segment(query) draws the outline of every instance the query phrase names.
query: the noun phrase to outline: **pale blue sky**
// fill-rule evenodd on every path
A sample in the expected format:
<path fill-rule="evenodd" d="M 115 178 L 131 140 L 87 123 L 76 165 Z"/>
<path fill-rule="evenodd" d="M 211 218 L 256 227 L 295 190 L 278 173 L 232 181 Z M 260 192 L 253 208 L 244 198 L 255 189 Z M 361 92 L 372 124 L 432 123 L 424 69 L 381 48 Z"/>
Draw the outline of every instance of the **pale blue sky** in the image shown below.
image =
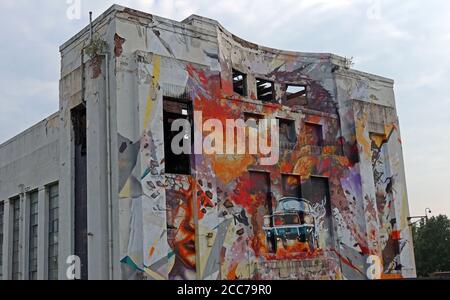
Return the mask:
<path fill-rule="evenodd" d="M 169 0 L 159 1 L 145 0 L 111 1 L 99 0 L 93 1 L 81 0 L 81 19 L 70 19 L 67 14 L 69 3 L 77 0 L 0 0 L 0 38 L 2 42 L 0 50 L 0 144 L 8 139 L 58 110 L 59 46 L 86 25 L 88 21 L 88 11 L 92 10 L 96 16 L 115 3 L 173 19 L 181 20 L 193 13 L 215 19 L 236 35 L 253 42 L 276 48 L 310 52 L 329 52 L 348 57 L 353 57 L 356 69 L 392 78 L 396 81 L 395 90 L 403 140 L 411 213 L 423 216 L 425 208 L 430 207 L 434 214 L 444 213 L 450 216 L 450 160 L 446 158 L 449 152 L 450 136 L 450 2 L 441 0 L 353 0 L 214 0 Z"/>

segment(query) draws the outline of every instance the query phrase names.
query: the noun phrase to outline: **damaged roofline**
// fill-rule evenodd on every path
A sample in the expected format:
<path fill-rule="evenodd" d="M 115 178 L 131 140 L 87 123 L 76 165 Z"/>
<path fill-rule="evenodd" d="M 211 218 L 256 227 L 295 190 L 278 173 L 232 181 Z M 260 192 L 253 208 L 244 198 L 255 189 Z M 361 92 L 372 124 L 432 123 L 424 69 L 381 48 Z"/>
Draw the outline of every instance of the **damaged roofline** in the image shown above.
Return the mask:
<path fill-rule="evenodd" d="M 230 38 L 239 43 L 249 45 L 248 47 L 253 47 L 258 50 L 274 54 L 275 55 L 281 55 L 297 57 L 298 56 L 309 57 L 321 59 L 328 59 L 333 64 L 345 69 L 348 75 L 352 75 L 364 77 L 370 80 L 374 80 L 383 82 L 389 85 L 394 85 L 394 80 L 390 78 L 385 77 L 357 70 L 352 68 L 348 68 L 348 59 L 345 57 L 331 53 L 305 52 L 282 50 L 256 44 L 245 40 L 231 33 L 216 20 L 194 14 L 193 14 L 180 22 L 170 19 L 153 15 L 148 13 L 123 6 L 114 4 L 102 14 L 93 20 L 93 27 L 100 23 L 110 15 L 119 12 L 126 13 L 144 18 L 152 19 L 156 18 L 164 22 L 164 21 L 169 22 L 175 25 L 186 26 L 194 28 L 198 28 L 197 23 L 204 25 L 211 28 L 217 28 L 220 30 Z M 89 34 L 90 26 L 88 23 L 88 25 L 66 42 L 60 46 L 60 52 L 61 52 L 72 44 L 86 35 Z M 200 30 L 199 33 L 206 34 L 205 30 Z"/>

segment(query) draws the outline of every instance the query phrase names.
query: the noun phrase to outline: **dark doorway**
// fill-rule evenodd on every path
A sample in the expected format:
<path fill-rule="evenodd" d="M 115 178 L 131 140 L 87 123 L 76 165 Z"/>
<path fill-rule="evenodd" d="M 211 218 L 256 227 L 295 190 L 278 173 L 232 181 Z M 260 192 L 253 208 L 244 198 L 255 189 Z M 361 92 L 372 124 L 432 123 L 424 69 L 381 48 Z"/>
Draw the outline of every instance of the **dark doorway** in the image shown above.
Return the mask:
<path fill-rule="evenodd" d="M 74 254 L 80 258 L 81 262 L 81 280 L 88 280 L 88 259 L 87 220 L 87 130 L 86 109 L 84 105 L 80 105 L 71 111 L 74 134 L 74 145 L 75 159 L 74 163 L 75 171 L 75 180 L 74 184 L 75 190 L 75 208 L 74 223 L 75 227 Z"/>

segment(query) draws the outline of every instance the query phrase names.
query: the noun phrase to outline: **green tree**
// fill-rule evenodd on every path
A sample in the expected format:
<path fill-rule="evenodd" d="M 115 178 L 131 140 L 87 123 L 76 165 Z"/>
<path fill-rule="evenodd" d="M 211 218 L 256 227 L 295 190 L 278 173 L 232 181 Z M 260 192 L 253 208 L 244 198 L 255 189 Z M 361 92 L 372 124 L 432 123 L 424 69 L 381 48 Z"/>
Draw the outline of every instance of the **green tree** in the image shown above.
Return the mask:
<path fill-rule="evenodd" d="M 438 215 L 440 216 L 430 218 L 427 222 L 423 221 L 413 227 L 413 233 L 416 265 L 418 277 L 428 277 L 435 272 L 450 272 L 450 219 L 444 215 Z"/>

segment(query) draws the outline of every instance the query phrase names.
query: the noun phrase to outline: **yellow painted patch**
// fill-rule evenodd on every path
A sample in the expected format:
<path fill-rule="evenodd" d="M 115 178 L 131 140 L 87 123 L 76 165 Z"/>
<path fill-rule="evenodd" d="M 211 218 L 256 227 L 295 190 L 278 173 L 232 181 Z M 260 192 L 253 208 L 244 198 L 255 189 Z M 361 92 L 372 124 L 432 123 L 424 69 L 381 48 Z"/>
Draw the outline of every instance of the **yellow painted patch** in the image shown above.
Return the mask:
<path fill-rule="evenodd" d="M 361 146 L 364 153 L 369 156 L 371 155 L 371 144 L 367 138 L 366 135 L 365 123 L 366 125 L 368 117 L 367 113 L 364 113 L 362 118 L 357 118 L 356 123 L 356 134 L 358 142 Z"/>
<path fill-rule="evenodd" d="M 124 198 L 130 198 L 131 196 L 130 180 L 128 179 L 125 185 L 122 190 L 121 190 L 119 194 L 119 198 L 123 199 Z"/>
<path fill-rule="evenodd" d="M 305 180 L 309 178 L 312 174 L 314 172 L 314 168 L 317 162 L 317 157 L 308 156 L 307 157 L 303 157 L 297 161 L 296 165 L 295 165 L 293 173 L 298 174 L 302 177 L 301 178 Z"/>
<path fill-rule="evenodd" d="M 400 274 L 382 274 L 381 276 L 381 280 L 398 280 L 403 279 L 403 276 Z"/>
<path fill-rule="evenodd" d="M 154 55 L 153 64 L 153 75 L 151 91 L 147 98 L 147 102 L 145 111 L 143 128 L 147 127 L 149 122 L 153 107 L 152 91 L 156 96 L 156 92 L 158 88 L 159 81 L 160 75 L 161 57 L 157 55 Z"/>
<path fill-rule="evenodd" d="M 385 135 L 377 134 L 371 134 L 370 136 L 371 140 L 375 143 L 378 148 L 382 148 L 381 147 L 385 141 L 386 140 L 386 136 Z"/>

